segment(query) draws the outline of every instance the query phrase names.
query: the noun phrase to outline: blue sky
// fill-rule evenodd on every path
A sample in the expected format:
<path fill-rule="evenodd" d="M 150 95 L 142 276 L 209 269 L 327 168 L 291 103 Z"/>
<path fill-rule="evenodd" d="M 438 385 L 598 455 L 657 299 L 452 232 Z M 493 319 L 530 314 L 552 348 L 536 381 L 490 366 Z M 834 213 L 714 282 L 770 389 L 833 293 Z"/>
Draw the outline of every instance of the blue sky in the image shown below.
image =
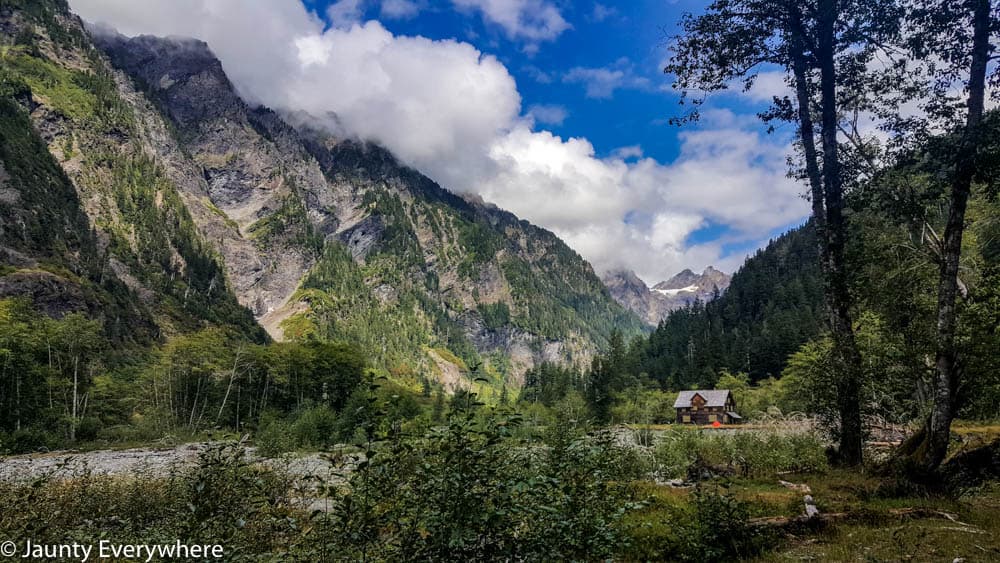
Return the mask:
<path fill-rule="evenodd" d="M 475 194 L 555 232 L 601 270 L 631 268 L 651 285 L 687 267 L 697 270 L 712 265 L 732 272 L 750 252 L 808 216 L 802 187 L 785 176 L 790 130 L 768 135 L 755 117 L 773 94 L 785 92 L 780 72 L 766 72 L 753 92 L 714 95 L 700 124 L 678 128 L 665 122 L 682 111 L 661 68 L 668 55 L 667 41 L 684 11 L 700 12 L 707 2 L 700 0 L 609 2 L 546 0 L 282 0 L 70 0 L 71 7 L 86 19 L 108 23 L 128 35 L 142 33 L 191 36 L 206 40 L 245 99 L 285 111 L 307 112 L 336 134 L 380 141 L 402 159 L 453 191 Z"/>

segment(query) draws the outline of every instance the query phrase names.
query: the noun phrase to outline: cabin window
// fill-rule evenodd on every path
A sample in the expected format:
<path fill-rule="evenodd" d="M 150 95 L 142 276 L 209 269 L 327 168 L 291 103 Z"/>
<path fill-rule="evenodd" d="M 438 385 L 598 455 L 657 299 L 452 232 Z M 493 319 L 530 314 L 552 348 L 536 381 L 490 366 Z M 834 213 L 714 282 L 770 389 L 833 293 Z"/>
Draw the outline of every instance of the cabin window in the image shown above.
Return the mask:
<path fill-rule="evenodd" d="M 691 419 L 690 415 L 683 415 L 682 418 L 682 420 L 684 423 L 688 423 L 692 420 Z"/>
<path fill-rule="evenodd" d="M 717 420 L 717 416 L 713 414 L 708 416 L 708 421 L 710 422 L 714 422 Z"/>

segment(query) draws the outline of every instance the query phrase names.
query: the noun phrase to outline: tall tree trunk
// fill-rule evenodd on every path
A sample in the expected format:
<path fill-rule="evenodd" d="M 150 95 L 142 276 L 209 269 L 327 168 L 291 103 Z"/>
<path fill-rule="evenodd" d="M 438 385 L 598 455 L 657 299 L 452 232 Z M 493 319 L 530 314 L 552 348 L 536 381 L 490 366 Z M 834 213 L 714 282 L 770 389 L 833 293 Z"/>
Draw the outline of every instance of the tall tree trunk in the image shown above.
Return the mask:
<path fill-rule="evenodd" d="M 227 388 L 223 399 L 220 406 L 215 424 L 218 425 L 221 419 L 235 380 L 239 361 L 242 350 L 242 343 L 241 343 L 236 353 Z"/>
<path fill-rule="evenodd" d="M 985 81 L 989 56 L 990 16 L 990 0 L 975 0 L 973 6 L 973 40 L 967 102 L 968 112 L 951 188 L 951 203 L 943 240 L 938 293 L 936 372 L 934 383 L 934 404 L 925 435 L 925 445 L 916 452 L 918 466 L 925 471 L 935 471 L 945 458 L 950 437 L 950 427 L 955 415 L 955 396 L 961 368 L 955 342 L 957 318 L 956 299 L 959 289 L 959 270 L 966 209 L 976 171 L 976 156 L 980 143 L 980 129 L 983 119 L 985 95 Z"/>
<path fill-rule="evenodd" d="M 72 397 L 71 416 L 69 437 L 71 442 L 75 441 L 76 433 L 78 399 L 78 383 L 79 385 L 78 370 L 79 358 L 74 356 L 73 363 L 73 384 Z"/>
<path fill-rule="evenodd" d="M 840 419 L 839 440 L 839 453 L 841 462 L 848 466 L 862 463 L 862 445 L 863 433 L 860 404 L 861 360 L 855 341 L 850 309 L 851 301 L 845 261 L 846 223 L 843 213 L 844 203 L 838 149 L 838 119 L 836 94 L 835 41 L 835 26 L 838 16 L 837 0 L 822 0 L 819 4 L 819 34 L 816 54 L 820 66 L 821 84 L 821 132 L 823 152 L 822 167 L 826 216 L 825 236 L 827 248 L 827 289 L 829 304 L 829 323 L 834 342 L 835 359 L 837 366 L 837 400 Z"/>
<path fill-rule="evenodd" d="M 825 257 L 827 248 L 824 242 L 826 219 L 823 186 L 815 140 L 815 131 L 810 110 L 810 84 L 806 50 L 805 32 L 802 20 L 799 3 L 795 0 L 790 0 L 787 6 L 789 12 L 790 56 L 795 84 L 800 135 L 805 159 L 807 176 L 809 180 L 813 220 L 817 234 L 817 243 L 819 247 L 819 255 Z M 823 268 L 827 265 L 824 257 Z"/>

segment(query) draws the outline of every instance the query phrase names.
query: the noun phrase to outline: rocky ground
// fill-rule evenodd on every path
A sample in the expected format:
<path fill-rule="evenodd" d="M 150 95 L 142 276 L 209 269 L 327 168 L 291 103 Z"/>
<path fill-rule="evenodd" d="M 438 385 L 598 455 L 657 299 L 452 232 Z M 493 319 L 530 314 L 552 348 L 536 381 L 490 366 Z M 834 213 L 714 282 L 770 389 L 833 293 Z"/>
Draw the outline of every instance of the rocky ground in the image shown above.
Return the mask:
<path fill-rule="evenodd" d="M 154 448 L 148 447 L 118 450 L 98 450 L 82 452 L 70 451 L 60 451 L 38 454 L 0 457 L 0 481 L 20 481 L 43 477 L 62 479 L 91 475 L 162 477 L 193 467 L 197 462 L 199 455 L 211 447 L 212 443 L 191 443 L 169 448 Z M 322 453 L 292 454 L 277 458 L 267 458 L 259 455 L 254 447 L 246 447 L 245 454 L 250 462 L 284 470 L 298 481 L 335 480 L 355 462 L 347 457 Z"/>

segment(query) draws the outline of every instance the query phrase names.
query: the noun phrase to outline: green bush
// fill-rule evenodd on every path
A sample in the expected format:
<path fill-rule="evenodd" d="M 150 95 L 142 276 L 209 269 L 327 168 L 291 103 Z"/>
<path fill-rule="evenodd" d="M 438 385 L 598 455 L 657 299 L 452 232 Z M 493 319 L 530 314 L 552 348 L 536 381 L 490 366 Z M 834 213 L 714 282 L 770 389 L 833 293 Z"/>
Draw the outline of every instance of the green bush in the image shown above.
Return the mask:
<path fill-rule="evenodd" d="M 628 542 L 619 522 L 631 506 L 627 483 L 630 466 L 610 442 L 585 436 L 572 437 L 553 447 L 526 446 L 510 437 L 520 418 L 508 415 L 478 415 L 472 411 L 453 415 L 446 426 L 434 427 L 421 437 L 400 438 L 369 450 L 350 478 L 348 490 L 330 490 L 331 511 L 322 520 L 322 536 L 328 550 L 345 559 L 400 560 L 588 560 L 610 558 Z"/>
<path fill-rule="evenodd" d="M 729 494 L 721 493 L 718 488 L 705 488 L 699 487 L 692 493 L 691 504 L 685 517 L 677 519 L 676 524 L 678 528 L 675 556 L 682 561 L 729 561 L 746 558 L 762 551 L 765 545 L 764 538 L 760 531 L 749 525 L 749 511 L 747 505 Z"/>
<path fill-rule="evenodd" d="M 300 449 L 319 450 L 324 449 L 335 443 L 338 435 L 338 419 L 336 413 L 324 405 L 306 407 L 288 418 L 279 418 L 272 414 L 264 417 L 259 430 L 255 433 L 254 440 L 260 454 L 268 457 L 272 457 Z"/>
<path fill-rule="evenodd" d="M 289 501 L 290 482 L 282 473 L 259 468 L 249 464 L 244 447 L 230 442 L 209 448 L 200 454 L 196 466 L 167 475 L 134 474 L 124 478 L 86 474 L 71 480 L 57 480 L 42 476 L 32 481 L 6 483 L 0 489 L 0 537 L 22 544 L 28 538 L 40 544 L 65 543 L 68 537 L 81 544 L 94 544 L 109 537 L 123 543 L 154 543 L 222 544 L 226 560 L 256 560 L 271 553 L 275 558 L 291 544 L 291 538 L 303 535 L 297 519 L 302 514 L 299 507 Z"/>
<path fill-rule="evenodd" d="M 8 454 L 21 454 L 32 453 L 40 451 L 47 451 L 56 447 L 60 443 L 61 437 L 35 427 L 28 427 L 8 433 L 0 433 L 0 452 L 4 452 Z"/>
<path fill-rule="evenodd" d="M 258 454 L 268 457 L 275 457 L 279 455 L 293 451 L 297 448 L 297 444 L 291 430 L 291 425 L 283 420 L 273 420 L 263 425 L 254 435 L 254 442 L 257 448 Z"/>
<path fill-rule="evenodd" d="M 291 425 L 291 432 L 297 447 L 302 448 L 312 448 L 316 449 L 323 448 L 335 443 L 338 426 L 337 415 L 328 406 L 323 405 L 309 408 L 300 412 Z"/>
<path fill-rule="evenodd" d="M 654 455 L 661 473 L 667 477 L 680 477 L 686 475 L 695 467 L 722 469 L 746 477 L 768 476 L 781 471 L 810 472 L 826 470 L 828 465 L 823 442 L 814 433 L 781 433 L 777 431 L 737 431 L 722 433 L 705 433 L 694 429 L 674 428 L 666 432 L 655 448 Z"/>

